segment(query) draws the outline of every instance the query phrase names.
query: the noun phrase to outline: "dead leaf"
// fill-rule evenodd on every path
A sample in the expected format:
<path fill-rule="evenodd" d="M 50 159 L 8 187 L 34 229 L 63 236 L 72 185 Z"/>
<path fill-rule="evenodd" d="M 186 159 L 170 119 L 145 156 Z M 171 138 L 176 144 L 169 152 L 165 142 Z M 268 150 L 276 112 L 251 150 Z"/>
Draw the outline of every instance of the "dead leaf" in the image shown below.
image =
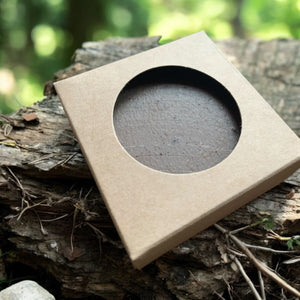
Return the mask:
<path fill-rule="evenodd" d="M 63 141 L 62 140 L 61 145 L 74 145 L 74 142 L 72 141 Z"/>
<path fill-rule="evenodd" d="M 85 249 L 80 248 L 76 247 L 73 248 L 73 252 L 72 249 L 69 247 L 65 247 L 64 251 L 63 252 L 64 257 L 68 259 L 70 261 L 72 261 L 79 257 L 80 257 L 85 254 Z"/>
<path fill-rule="evenodd" d="M 285 195 L 286 199 L 290 199 L 293 198 L 294 194 L 295 196 L 295 191 L 293 188 L 289 193 Z"/>
<path fill-rule="evenodd" d="M 23 119 L 27 122 L 31 122 L 37 120 L 38 118 L 36 114 L 34 113 L 25 113 L 23 114 L 22 115 Z"/>
<path fill-rule="evenodd" d="M 229 263 L 230 261 L 230 260 L 227 254 L 227 250 L 224 244 L 221 242 L 217 240 L 216 243 L 219 254 L 220 252 L 222 262 L 225 263 Z"/>

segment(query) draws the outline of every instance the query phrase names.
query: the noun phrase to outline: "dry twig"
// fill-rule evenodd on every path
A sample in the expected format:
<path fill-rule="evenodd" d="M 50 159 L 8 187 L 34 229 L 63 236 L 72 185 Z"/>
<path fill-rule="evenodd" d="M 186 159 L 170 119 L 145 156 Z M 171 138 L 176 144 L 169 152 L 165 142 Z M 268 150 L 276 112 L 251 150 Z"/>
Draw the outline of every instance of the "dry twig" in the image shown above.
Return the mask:
<path fill-rule="evenodd" d="M 43 200 L 37 203 L 32 205 L 27 204 L 29 205 L 21 211 L 17 219 L 17 221 L 19 221 L 24 213 L 28 210 L 41 205 L 43 203 L 47 201 L 45 200 Z"/>
<path fill-rule="evenodd" d="M 27 193 L 25 190 L 23 186 L 18 178 L 8 166 L 7 169 L 15 181 L 17 185 L 21 191 L 22 195 L 21 208 L 22 210 L 24 206 L 24 200 L 26 199 Z"/>
<path fill-rule="evenodd" d="M 253 248 L 253 249 L 265 251 L 274 253 L 275 254 L 291 254 L 300 253 L 300 250 L 278 250 L 266 247 L 261 246 L 253 245 L 243 242 L 244 245 L 248 248 Z"/>
<path fill-rule="evenodd" d="M 300 292 L 289 284 L 275 273 L 274 271 L 269 268 L 254 256 L 250 250 L 245 246 L 243 242 L 224 228 L 221 226 L 215 223 L 214 227 L 221 232 L 229 236 L 232 241 L 236 244 L 241 251 L 245 253 L 251 262 L 255 265 L 257 269 L 277 283 L 282 287 L 294 295 L 300 298 Z"/>
<path fill-rule="evenodd" d="M 264 283 L 262 275 L 260 271 L 258 271 L 258 275 L 260 286 L 262 300 L 266 300 L 265 290 Z"/>
<path fill-rule="evenodd" d="M 73 243 L 74 235 L 75 228 L 76 218 L 79 210 L 77 206 L 75 206 L 75 208 L 73 216 L 73 221 L 71 234 L 70 239 L 70 245 L 71 253 L 73 253 L 74 249 Z"/>
<path fill-rule="evenodd" d="M 99 249 L 99 254 L 101 260 L 102 254 L 102 241 L 105 237 L 104 233 L 103 233 L 96 227 L 88 222 L 85 223 L 93 230 L 97 237 L 98 241 Z"/>
<path fill-rule="evenodd" d="M 236 264 L 239 270 L 249 286 L 252 292 L 257 300 L 262 300 L 262 299 L 255 287 L 253 283 L 246 273 L 242 265 L 239 260 L 235 257 L 234 256 L 234 261 Z"/>
<path fill-rule="evenodd" d="M 223 298 L 222 295 L 221 296 L 218 292 L 214 291 L 213 294 L 214 294 L 220 298 L 221 300 L 225 300 L 224 296 Z"/>
<path fill-rule="evenodd" d="M 40 217 L 36 211 L 34 210 L 33 210 L 37 217 L 39 222 L 41 231 L 43 235 L 48 235 L 47 229 L 46 231 L 41 221 Z"/>
<path fill-rule="evenodd" d="M 14 119 L 7 116 L 8 115 L 0 114 L 0 118 L 2 118 L 9 122 L 14 123 L 15 120 Z"/>
<path fill-rule="evenodd" d="M 42 219 L 41 222 L 51 222 L 59 220 L 64 218 L 68 216 L 69 216 L 68 212 L 67 214 L 64 214 L 58 217 L 51 219 Z"/>

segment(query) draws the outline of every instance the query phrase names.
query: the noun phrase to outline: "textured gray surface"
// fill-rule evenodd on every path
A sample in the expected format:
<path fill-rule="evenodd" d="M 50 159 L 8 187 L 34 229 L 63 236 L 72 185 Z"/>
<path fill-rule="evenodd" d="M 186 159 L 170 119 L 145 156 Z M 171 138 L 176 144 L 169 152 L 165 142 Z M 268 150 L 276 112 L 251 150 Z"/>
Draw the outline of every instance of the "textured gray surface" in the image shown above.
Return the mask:
<path fill-rule="evenodd" d="M 269 41 L 253 40 L 243 40 L 236 39 L 216 43 L 227 57 L 262 95 L 296 133 L 300 137 L 300 44 L 300 40 L 295 40 L 281 39 Z"/>
<path fill-rule="evenodd" d="M 199 72 L 185 68 L 173 67 L 165 67 L 151 70 L 132 80 L 123 90 L 118 98 L 114 113 L 114 126 L 119 140 L 129 154 L 145 165 L 160 171 L 172 173 L 190 173 L 207 169 L 219 163 L 231 153 L 237 142 L 240 134 L 240 117 L 233 98 L 219 83 Z"/>

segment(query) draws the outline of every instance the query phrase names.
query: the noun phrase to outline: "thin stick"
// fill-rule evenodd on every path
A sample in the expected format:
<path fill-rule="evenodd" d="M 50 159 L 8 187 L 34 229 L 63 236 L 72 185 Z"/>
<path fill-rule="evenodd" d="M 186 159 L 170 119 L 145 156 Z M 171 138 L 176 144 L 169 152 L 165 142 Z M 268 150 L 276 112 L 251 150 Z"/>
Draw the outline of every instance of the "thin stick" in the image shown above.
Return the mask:
<path fill-rule="evenodd" d="M 258 271 L 258 275 L 259 279 L 260 287 L 261 292 L 262 300 L 266 300 L 265 290 L 264 283 L 262 275 L 260 271 Z"/>
<path fill-rule="evenodd" d="M 73 242 L 74 234 L 76 219 L 78 213 L 78 209 L 79 208 L 75 207 L 73 218 L 72 230 L 71 232 L 70 243 L 71 253 L 73 253 L 74 249 Z"/>
<path fill-rule="evenodd" d="M 300 256 L 298 256 L 284 261 L 281 263 L 286 264 L 293 264 L 299 262 L 300 262 Z"/>
<path fill-rule="evenodd" d="M 44 219 L 40 221 L 42 222 L 51 222 L 59 220 L 64 218 L 68 216 L 69 216 L 69 214 L 65 214 L 63 215 L 62 215 L 56 218 L 50 219 Z"/>
<path fill-rule="evenodd" d="M 84 198 L 84 200 L 86 200 L 92 191 L 93 190 L 93 186 L 92 186 L 87 193 Z"/>
<path fill-rule="evenodd" d="M 284 289 L 281 289 L 281 295 L 283 300 L 287 300 L 287 298 L 285 294 L 284 293 Z"/>
<path fill-rule="evenodd" d="M 99 248 L 99 256 L 101 260 L 102 254 L 102 241 L 105 237 L 105 235 L 97 228 L 88 222 L 85 223 L 93 230 L 97 237 Z"/>
<path fill-rule="evenodd" d="M 18 187 L 20 188 L 22 195 L 21 205 L 21 209 L 25 208 L 24 207 L 24 201 L 26 197 L 26 193 L 19 179 L 18 178 L 8 166 L 7 168 L 9 172 L 13 177 L 16 182 Z"/>
<path fill-rule="evenodd" d="M 67 163 L 77 155 L 77 153 L 74 153 L 72 154 L 62 162 L 62 166 L 63 165 Z"/>
<path fill-rule="evenodd" d="M 21 209 L 25 208 L 24 207 L 24 203 L 26 203 L 28 207 L 29 203 L 26 201 L 26 197 L 27 197 L 29 201 L 32 198 L 37 198 L 37 197 L 31 194 L 26 191 L 18 178 L 14 173 L 9 167 L 6 167 L 9 172 L 12 176 L 13 178 L 13 182 L 15 179 L 15 184 L 18 186 L 21 191 L 22 195 L 21 204 Z"/>
<path fill-rule="evenodd" d="M 278 250 L 266 247 L 255 245 L 248 244 L 244 242 L 241 242 L 248 248 L 253 248 L 253 249 L 265 251 L 274 253 L 275 254 L 291 254 L 300 253 L 300 250 Z"/>
<path fill-rule="evenodd" d="M 34 209 L 33 211 L 36 215 L 38 219 L 40 226 L 41 231 L 43 235 L 48 235 L 48 233 L 44 228 L 40 218 L 38 214 Z"/>
<path fill-rule="evenodd" d="M 252 228 L 254 226 L 252 225 L 249 225 L 242 227 L 234 230 L 230 232 L 233 234 L 239 233 L 240 232 L 249 228 Z"/>
<path fill-rule="evenodd" d="M 252 252 L 246 247 L 242 241 L 241 241 L 235 236 L 231 234 L 226 229 L 221 226 L 215 223 L 214 227 L 223 233 L 228 235 L 241 251 L 245 253 L 249 259 L 256 267 L 259 270 L 265 275 L 269 277 L 276 282 L 282 287 L 294 295 L 300 298 L 300 292 L 296 289 L 290 285 L 284 280 L 278 276 L 275 272 L 266 266 L 252 254 Z"/>
<path fill-rule="evenodd" d="M 232 253 L 237 256 L 246 257 L 246 255 L 234 249 L 232 249 L 228 247 L 227 246 L 227 250 L 231 252 Z"/>
<path fill-rule="evenodd" d="M 21 211 L 17 219 L 17 221 L 19 221 L 24 213 L 28 210 L 38 206 L 45 202 L 47 200 L 43 200 L 38 203 L 31 205 L 28 206 Z"/>
<path fill-rule="evenodd" d="M 189 272 L 191 276 L 195 281 L 195 282 L 201 286 L 201 284 L 197 277 L 189 270 Z"/>
<path fill-rule="evenodd" d="M 47 154 L 43 156 L 42 157 L 32 161 L 28 163 L 30 165 L 35 164 L 42 161 L 50 158 L 56 155 L 52 153 L 51 154 Z"/>
<path fill-rule="evenodd" d="M 224 277 L 223 279 L 225 283 L 226 283 L 227 287 L 228 294 L 230 298 L 230 300 L 234 300 L 233 299 L 232 295 L 231 295 L 233 291 L 232 290 L 230 285 L 226 279 Z"/>
<path fill-rule="evenodd" d="M 223 297 L 221 297 L 223 296 L 218 293 L 219 292 L 213 291 L 213 294 L 217 295 L 221 300 L 225 300 L 225 298 Z"/>
<path fill-rule="evenodd" d="M 100 236 L 101 238 L 105 238 L 105 237 L 104 233 L 100 232 L 102 231 L 100 230 L 96 227 L 90 223 L 88 222 L 86 222 L 87 225 L 94 230 L 97 236 L 101 235 Z"/>
<path fill-rule="evenodd" d="M 13 123 L 15 120 L 14 119 L 7 116 L 3 114 L 0 114 L 0 118 L 6 119 L 5 120 Z"/>
<path fill-rule="evenodd" d="M 77 155 L 77 153 L 74 153 L 68 156 L 68 157 L 62 160 L 61 160 L 55 164 L 56 165 L 51 168 L 53 168 L 58 166 L 61 165 L 63 166 L 64 165 Z"/>
<path fill-rule="evenodd" d="M 16 181 L 19 187 L 23 192 L 24 190 L 24 189 L 21 183 L 18 178 L 12 171 L 8 166 L 7 168 L 9 172 L 13 177 Z"/>
<path fill-rule="evenodd" d="M 239 260 L 235 257 L 234 256 L 234 261 L 236 264 L 239 270 L 249 286 L 252 292 L 257 300 L 262 300 L 262 299 L 255 287 L 253 283 L 246 273 L 242 265 Z"/>

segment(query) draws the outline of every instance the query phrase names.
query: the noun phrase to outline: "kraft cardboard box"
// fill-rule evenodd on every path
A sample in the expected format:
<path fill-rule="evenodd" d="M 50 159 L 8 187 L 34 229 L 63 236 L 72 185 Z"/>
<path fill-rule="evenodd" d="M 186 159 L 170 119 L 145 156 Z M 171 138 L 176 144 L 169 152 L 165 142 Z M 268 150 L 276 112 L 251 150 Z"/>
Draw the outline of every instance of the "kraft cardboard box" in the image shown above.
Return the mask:
<path fill-rule="evenodd" d="M 203 31 L 195 34 L 70 78 L 55 83 L 55 87 L 64 107 L 98 187 L 134 266 L 141 268 L 172 248 L 196 234 L 281 182 L 300 167 L 300 140 L 252 86 L 222 54 Z M 114 111 L 117 99 L 128 82 L 147 71 L 158 68 L 167 68 L 171 66 L 187 68 L 212 78 L 227 90 L 234 99 L 240 115 L 240 133 L 237 143 L 230 154 L 216 164 L 203 170 L 178 174 L 154 169 L 138 161 L 123 146 L 117 136 L 114 124 Z"/>

